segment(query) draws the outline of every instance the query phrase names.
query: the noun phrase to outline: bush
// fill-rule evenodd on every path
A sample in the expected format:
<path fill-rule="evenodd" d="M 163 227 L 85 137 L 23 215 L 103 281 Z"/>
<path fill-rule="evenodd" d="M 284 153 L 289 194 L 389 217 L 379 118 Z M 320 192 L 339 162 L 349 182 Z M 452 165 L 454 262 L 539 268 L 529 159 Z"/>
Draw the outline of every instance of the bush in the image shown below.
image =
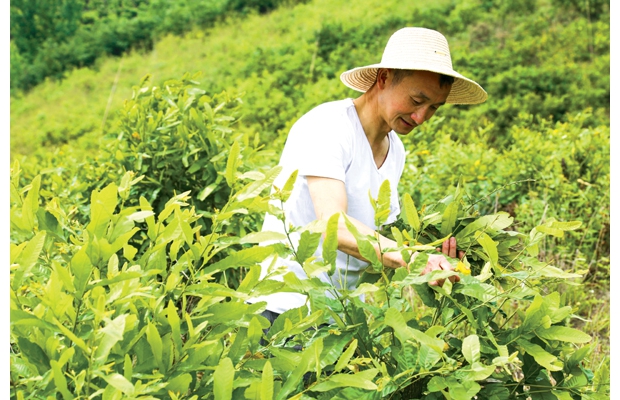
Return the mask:
<path fill-rule="evenodd" d="M 107 398 L 319 398 L 413 398 L 496 399 L 550 395 L 562 398 L 603 398 L 608 389 L 608 370 L 600 369 L 595 374 L 584 364 L 590 348 L 574 346 L 591 340 L 585 333 L 565 325 L 571 321 L 572 307 L 563 303 L 559 293 L 540 294 L 541 283 L 576 277 L 536 259 L 539 243 L 545 235 L 559 236 L 578 227 L 580 223 L 549 221 L 526 234 L 507 231 L 513 219 L 504 213 L 479 216 L 458 191 L 420 214 L 409 196 L 403 199 L 404 218 L 389 229 L 401 248 L 421 251 L 407 269 L 383 270 L 375 252 L 364 254 L 372 263 L 363 282 L 352 292 L 336 293 L 314 274 L 333 268 L 336 252 L 325 251 L 322 259 L 309 257 L 318 244 L 319 232 L 304 231 L 298 249 L 287 248 L 286 243 L 242 249 L 215 263 L 208 262 L 220 251 L 238 242 L 257 243 L 275 238 L 263 233 L 240 236 L 221 235 L 220 223 L 239 210 L 265 212 L 269 198 L 260 196 L 280 170 L 239 176 L 233 151 L 226 168 L 226 181 L 233 193 L 221 211 L 213 216 L 212 230 L 202 236 L 195 210 L 187 206 L 187 193 L 172 197 L 158 213 L 142 195 L 138 202 L 131 200 L 143 182 L 130 171 L 119 182 L 92 192 L 89 222 L 83 224 L 70 220 L 71 204 L 61 204 L 55 198 L 40 206 L 41 179 L 37 176 L 27 188 L 15 186 L 11 212 L 11 232 L 32 232 L 28 239 L 16 239 L 11 245 L 11 398 L 43 398 L 60 394 L 64 399 L 97 395 Z M 420 277 L 427 253 L 439 243 L 435 237 L 453 233 L 468 249 L 464 261 L 453 260 L 457 272 L 436 271 Z M 265 303 L 246 304 L 252 297 L 284 290 L 309 294 L 309 305 L 282 314 L 271 327 L 260 314 Z M 275 271 L 261 281 L 258 263 L 276 254 L 297 257 L 311 278 L 301 281 L 293 274 Z M 246 268 L 242 282 L 236 289 L 211 282 L 213 274 L 232 268 Z M 335 224 L 327 223 L 325 249 L 335 248 Z M 292 189 L 288 185 L 272 194 L 271 199 L 285 199 Z M 362 236 L 353 229 L 361 250 L 376 238 Z M 428 281 L 446 279 L 442 286 L 428 286 Z M 457 274 L 461 281 L 452 285 L 447 277 Z M 376 215 L 387 215 L 378 201 Z M 286 222 L 281 210 L 269 210 Z M 365 303 L 358 298 L 364 294 L 370 299 Z"/>

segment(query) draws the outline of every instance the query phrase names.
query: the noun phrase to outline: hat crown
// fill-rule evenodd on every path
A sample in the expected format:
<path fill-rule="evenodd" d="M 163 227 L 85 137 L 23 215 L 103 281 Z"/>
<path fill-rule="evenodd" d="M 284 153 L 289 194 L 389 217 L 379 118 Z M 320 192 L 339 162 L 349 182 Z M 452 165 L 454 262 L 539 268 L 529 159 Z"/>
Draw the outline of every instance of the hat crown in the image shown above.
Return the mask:
<path fill-rule="evenodd" d="M 407 27 L 399 30 L 392 35 L 388 41 L 383 54 L 381 64 L 391 68 L 404 69 L 425 69 L 423 65 L 431 65 L 435 68 L 445 69 L 448 71 L 452 71 L 452 63 L 447 39 L 439 32 L 429 29 L 417 27 Z"/>

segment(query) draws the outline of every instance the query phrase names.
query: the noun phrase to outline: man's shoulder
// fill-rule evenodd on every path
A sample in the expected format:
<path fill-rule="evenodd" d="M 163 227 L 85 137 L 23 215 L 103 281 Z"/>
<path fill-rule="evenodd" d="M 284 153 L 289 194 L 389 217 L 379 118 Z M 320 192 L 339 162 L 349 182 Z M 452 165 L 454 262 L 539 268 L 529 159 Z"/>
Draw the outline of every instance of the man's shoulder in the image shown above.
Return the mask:
<path fill-rule="evenodd" d="M 346 111 L 351 107 L 355 107 L 353 105 L 352 99 L 348 98 L 346 99 L 326 102 L 316 106 L 301 117 L 300 120 L 311 119 L 315 118 L 336 117 L 343 115 L 346 115 Z"/>

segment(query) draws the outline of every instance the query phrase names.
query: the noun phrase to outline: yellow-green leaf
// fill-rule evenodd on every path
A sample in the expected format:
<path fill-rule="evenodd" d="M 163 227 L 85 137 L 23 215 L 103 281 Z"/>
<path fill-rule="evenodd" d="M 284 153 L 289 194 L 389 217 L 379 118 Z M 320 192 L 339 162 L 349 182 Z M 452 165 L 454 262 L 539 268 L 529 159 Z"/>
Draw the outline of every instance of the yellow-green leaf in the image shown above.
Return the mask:
<path fill-rule="evenodd" d="M 403 200 L 404 216 L 408 224 L 417 232 L 420 230 L 420 221 L 419 217 L 418 212 L 413 201 L 411 197 L 407 192 L 403 196 Z"/>
<path fill-rule="evenodd" d="M 12 278 L 11 287 L 16 291 L 21 285 L 24 276 L 27 275 L 36 263 L 45 243 L 46 231 L 41 231 L 33 238 L 32 238 L 21 252 L 20 256 L 17 257 L 16 261 L 19 265 Z"/>
<path fill-rule="evenodd" d="M 268 360 L 264 366 L 261 380 L 260 397 L 261 400 L 272 400 L 274 392 L 273 377 L 273 369 L 270 362 Z"/>
<path fill-rule="evenodd" d="M 544 330 L 541 328 L 537 329 L 535 333 L 541 338 L 551 340 L 556 340 L 573 343 L 585 343 L 589 342 L 592 338 L 587 334 L 579 330 L 572 328 L 561 326 L 552 326 Z"/>
<path fill-rule="evenodd" d="M 235 372 L 231 359 L 227 357 L 220 360 L 219 364 L 216 368 L 213 375 L 214 383 L 214 392 L 215 400 L 232 400 L 233 383 Z"/>
<path fill-rule="evenodd" d="M 557 357 L 546 351 L 540 346 L 530 342 L 524 339 L 520 339 L 516 341 L 524 350 L 524 351 L 532 356 L 538 364 L 550 371 L 560 371 L 563 367 L 563 363 L 557 359 Z"/>
<path fill-rule="evenodd" d="M 240 147 L 238 141 L 234 141 L 231 147 L 229 155 L 227 161 L 225 172 L 225 176 L 228 186 L 232 188 L 236 180 L 236 174 L 238 167 L 239 161 Z"/>

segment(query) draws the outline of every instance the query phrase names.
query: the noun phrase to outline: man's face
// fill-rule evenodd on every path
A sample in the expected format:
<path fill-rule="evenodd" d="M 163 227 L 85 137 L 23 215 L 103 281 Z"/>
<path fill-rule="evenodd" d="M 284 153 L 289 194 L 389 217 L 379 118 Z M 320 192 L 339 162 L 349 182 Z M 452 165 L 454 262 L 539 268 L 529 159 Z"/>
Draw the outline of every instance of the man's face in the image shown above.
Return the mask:
<path fill-rule="evenodd" d="M 403 77 L 399 82 L 394 83 L 394 72 L 390 70 L 379 70 L 379 79 L 384 79 L 384 87 L 380 94 L 381 114 L 386 124 L 398 134 L 407 134 L 415 128 L 431 118 L 439 107 L 444 104 L 451 90 L 451 85 L 439 86 L 439 74 L 427 71 L 416 71 Z M 380 75 L 386 73 L 385 78 Z"/>

